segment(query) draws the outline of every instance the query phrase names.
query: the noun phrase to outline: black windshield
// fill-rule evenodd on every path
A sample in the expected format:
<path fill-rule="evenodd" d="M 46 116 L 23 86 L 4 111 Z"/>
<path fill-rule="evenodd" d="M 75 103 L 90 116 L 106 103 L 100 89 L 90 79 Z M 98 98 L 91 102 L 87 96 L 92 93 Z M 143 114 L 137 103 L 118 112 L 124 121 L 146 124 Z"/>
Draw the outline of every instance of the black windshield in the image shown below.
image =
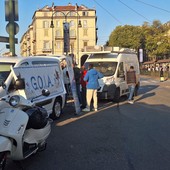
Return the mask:
<path fill-rule="evenodd" d="M 10 73 L 10 66 L 14 64 L 11 63 L 0 63 L 0 85 L 3 83 L 1 82 L 5 82 Z"/>

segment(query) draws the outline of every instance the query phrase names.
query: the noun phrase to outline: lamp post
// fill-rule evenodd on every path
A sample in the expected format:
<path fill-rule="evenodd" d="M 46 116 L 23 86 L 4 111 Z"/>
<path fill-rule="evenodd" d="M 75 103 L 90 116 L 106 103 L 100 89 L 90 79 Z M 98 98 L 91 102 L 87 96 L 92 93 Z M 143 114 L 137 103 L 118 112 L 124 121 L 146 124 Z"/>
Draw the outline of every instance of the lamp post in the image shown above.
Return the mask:
<path fill-rule="evenodd" d="M 52 14 L 51 20 L 51 24 L 50 26 L 52 29 L 52 54 L 54 54 L 54 22 L 53 24 L 54 18 L 54 14 L 58 13 L 56 12 L 60 12 L 64 15 L 65 19 L 65 22 L 63 22 L 63 28 L 64 40 L 63 44 L 64 42 L 64 52 L 66 52 L 66 56 L 67 55 L 70 49 L 70 44 L 69 29 L 70 27 L 68 22 L 67 21 L 67 17 L 69 13 L 73 12 L 77 13 L 77 54 L 79 54 L 79 41 L 78 43 L 79 39 L 78 28 L 82 27 L 81 22 L 82 21 L 78 20 L 78 15 L 80 19 L 80 16 L 77 11 L 70 11 L 65 14 L 63 11 L 54 11 Z"/>
<path fill-rule="evenodd" d="M 54 54 L 54 32 L 53 28 L 54 30 L 53 17 L 53 13 L 52 15 L 50 28 L 52 28 L 52 54 Z"/>

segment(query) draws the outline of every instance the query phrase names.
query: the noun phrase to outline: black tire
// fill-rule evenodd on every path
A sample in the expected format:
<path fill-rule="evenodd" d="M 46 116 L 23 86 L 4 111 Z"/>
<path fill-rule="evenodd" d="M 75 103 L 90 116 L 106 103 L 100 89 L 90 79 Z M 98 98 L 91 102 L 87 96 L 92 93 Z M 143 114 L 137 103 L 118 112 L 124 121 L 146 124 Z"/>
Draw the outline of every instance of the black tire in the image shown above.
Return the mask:
<path fill-rule="evenodd" d="M 61 114 L 62 114 L 62 104 L 60 99 L 58 98 L 56 98 L 53 106 L 53 111 L 51 115 L 50 116 L 53 120 L 58 119 L 59 119 Z"/>
<path fill-rule="evenodd" d="M 120 98 L 120 89 L 118 87 L 115 91 L 114 97 L 113 100 L 115 102 L 119 102 Z"/>
<path fill-rule="evenodd" d="M 1 152 L 0 155 L 0 170 L 4 170 L 6 165 L 6 160 L 7 162 L 6 158 L 6 154 L 8 153 L 5 152 Z"/>

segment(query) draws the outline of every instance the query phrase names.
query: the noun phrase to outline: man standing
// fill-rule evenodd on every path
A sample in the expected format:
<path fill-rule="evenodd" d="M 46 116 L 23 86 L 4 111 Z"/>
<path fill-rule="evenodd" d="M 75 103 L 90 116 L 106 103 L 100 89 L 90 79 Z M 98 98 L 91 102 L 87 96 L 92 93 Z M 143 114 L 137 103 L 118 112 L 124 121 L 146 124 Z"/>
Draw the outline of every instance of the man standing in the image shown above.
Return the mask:
<path fill-rule="evenodd" d="M 87 71 L 84 65 L 81 67 L 81 92 L 82 100 L 82 104 L 81 108 L 83 109 L 86 108 L 87 103 L 86 102 L 86 86 L 87 82 L 85 81 L 84 80 L 85 74 L 86 76 Z"/>
<path fill-rule="evenodd" d="M 129 87 L 129 92 L 128 103 L 133 104 L 134 102 L 133 98 L 136 85 L 137 81 L 137 78 L 136 73 L 133 66 L 130 66 L 130 70 L 128 71 L 127 72 L 127 83 Z"/>
<path fill-rule="evenodd" d="M 73 63 L 73 67 L 74 75 L 76 86 L 77 95 L 79 100 L 80 105 L 82 105 L 81 93 L 80 92 L 80 84 L 81 76 L 81 72 L 80 68 L 77 67 L 75 63 Z"/>
<path fill-rule="evenodd" d="M 93 68 L 93 64 L 89 64 L 89 69 L 86 74 L 84 78 L 84 81 L 87 81 L 87 87 L 86 85 L 87 91 L 86 97 L 87 101 L 87 105 L 86 108 L 81 111 L 89 112 L 90 110 L 90 106 L 92 98 L 93 98 L 94 103 L 93 104 L 94 106 L 94 110 L 97 111 L 98 109 L 97 89 L 99 89 L 100 85 L 99 87 L 98 79 L 102 78 L 103 76 L 103 74 L 97 71 L 97 70 Z"/>

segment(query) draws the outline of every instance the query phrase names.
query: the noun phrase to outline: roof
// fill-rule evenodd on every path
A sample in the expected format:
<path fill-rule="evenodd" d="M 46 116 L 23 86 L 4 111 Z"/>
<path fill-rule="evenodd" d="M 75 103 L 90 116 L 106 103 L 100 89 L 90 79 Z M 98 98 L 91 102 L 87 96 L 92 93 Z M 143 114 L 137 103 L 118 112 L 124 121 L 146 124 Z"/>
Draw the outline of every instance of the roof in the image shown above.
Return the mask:
<path fill-rule="evenodd" d="M 156 62 L 153 61 L 147 61 L 142 64 L 152 64 Z"/>
<path fill-rule="evenodd" d="M 164 59 L 163 60 L 159 60 L 155 63 L 170 63 L 170 59 Z"/>
<path fill-rule="evenodd" d="M 17 61 L 17 63 L 21 61 L 27 60 L 28 61 L 31 57 L 31 60 L 35 60 L 34 61 L 38 59 L 38 60 L 41 59 L 49 60 L 49 58 L 54 59 L 60 60 L 57 58 L 60 56 L 34 56 L 24 57 L 18 56 L 20 57 L 0 57 L 0 62 L 9 63 L 9 62 L 12 63 L 16 63 Z"/>
<path fill-rule="evenodd" d="M 158 63 L 156 64 L 161 63 L 170 63 L 170 59 L 163 59 L 161 60 L 157 60 L 156 62 L 154 61 L 147 61 L 142 64 L 151 64 Z"/>
<path fill-rule="evenodd" d="M 88 10 L 89 11 L 90 10 L 95 11 L 95 9 L 91 9 L 83 5 L 79 6 L 76 4 L 77 5 L 73 5 L 69 3 L 67 6 L 50 6 L 52 7 L 46 6 L 42 8 L 37 10 L 38 11 L 84 11 Z"/>

